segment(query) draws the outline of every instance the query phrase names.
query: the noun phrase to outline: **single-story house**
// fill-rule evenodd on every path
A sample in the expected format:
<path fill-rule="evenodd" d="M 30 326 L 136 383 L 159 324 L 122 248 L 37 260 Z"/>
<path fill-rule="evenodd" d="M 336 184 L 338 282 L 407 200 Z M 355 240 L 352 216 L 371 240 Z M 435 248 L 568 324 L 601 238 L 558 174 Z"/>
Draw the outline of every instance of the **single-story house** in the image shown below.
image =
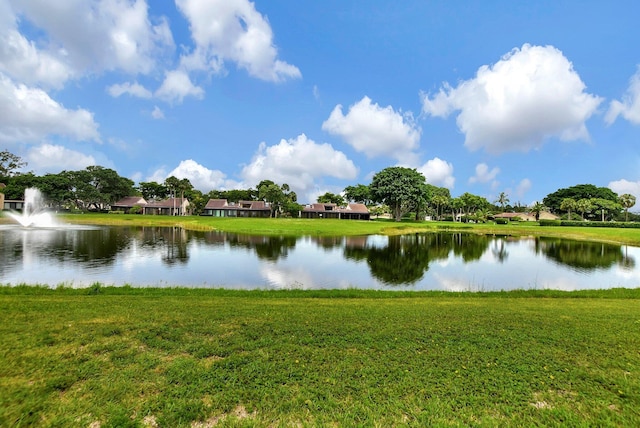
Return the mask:
<path fill-rule="evenodd" d="M 229 202 L 225 199 L 210 199 L 206 205 L 201 215 L 205 216 L 224 217 L 270 217 L 271 211 L 269 204 L 262 201 L 249 201 Z"/>
<path fill-rule="evenodd" d="M 524 213 L 506 212 L 502 213 L 493 215 L 493 219 L 504 218 L 510 221 L 517 217 L 521 221 L 536 221 L 536 217 L 534 213 Z M 558 220 L 559 217 L 551 213 L 545 211 L 541 211 L 538 219 L 545 220 Z"/>
<path fill-rule="evenodd" d="M 191 214 L 189 201 L 185 198 L 170 198 L 165 200 L 148 202 L 143 208 L 143 214 L 148 215 L 169 215 L 178 216 L 189 215 Z"/>
<path fill-rule="evenodd" d="M 304 207 L 300 214 L 301 218 L 330 218 L 343 219 L 366 220 L 370 220 L 370 214 L 366 205 L 357 203 L 351 203 L 344 207 L 340 207 L 333 203 L 314 203 Z"/>
<path fill-rule="evenodd" d="M 134 206 L 138 206 L 143 209 L 147 205 L 147 201 L 143 197 L 137 196 L 129 196 L 123 198 L 115 203 L 111 205 L 111 211 L 122 211 L 125 213 L 129 213 Z"/>

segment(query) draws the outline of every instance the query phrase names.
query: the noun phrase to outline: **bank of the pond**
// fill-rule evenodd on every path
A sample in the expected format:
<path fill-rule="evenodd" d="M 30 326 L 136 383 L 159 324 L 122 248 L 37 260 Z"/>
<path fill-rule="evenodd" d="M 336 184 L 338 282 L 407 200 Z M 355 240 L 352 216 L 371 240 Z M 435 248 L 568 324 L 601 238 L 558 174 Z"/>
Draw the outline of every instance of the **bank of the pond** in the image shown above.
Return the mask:
<path fill-rule="evenodd" d="M 275 292 L 210 290 L 109 288 L 96 286 L 85 290 L 30 288 L 0 288 L 0 426 L 444 426 L 640 426 L 640 315 L 637 289 L 567 293 L 536 291 L 504 293 L 387 293 L 350 290 L 324 292 L 281 291 Z"/>
<path fill-rule="evenodd" d="M 522 236 L 542 236 L 640 246 L 640 229 L 572 227 L 543 227 L 531 222 L 516 222 L 501 226 L 493 223 L 479 224 L 467 224 L 447 222 L 415 221 L 396 222 L 388 220 L 353 221 L 329 219 L 253 218 L 219 218 L 200 216 L 189 216 L 181 217 L 104 214 L 67 214 L 59 216 L 60 221 L 76 224 L 109 225 L 120 226 L 126 225 L 168 227 L 181 227 L 186 229 L 207 231 L 212 230 L 236 233 L 264 235 L 319 236 L 347 236 L 380 234 L 389 235 L 420 233 L 448 230 L 475 233 Z M 2 218 L 1 221 L 8 223 L 10 219 Z"/>

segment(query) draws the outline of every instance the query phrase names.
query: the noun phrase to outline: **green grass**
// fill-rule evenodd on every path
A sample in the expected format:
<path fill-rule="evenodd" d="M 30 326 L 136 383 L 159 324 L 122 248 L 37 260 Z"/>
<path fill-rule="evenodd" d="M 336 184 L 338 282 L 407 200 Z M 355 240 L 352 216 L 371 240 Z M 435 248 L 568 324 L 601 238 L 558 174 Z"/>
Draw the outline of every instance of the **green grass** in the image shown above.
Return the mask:
<path fill-rule="evenodd" d="M 640 290 L 593 291 L 573 293 L 546 291 L 471 294 L 457 293 L 393 293 L 356 290 L 307 292 L 113 288 L 96 285 L 84 290 L 13 287 L 0 287 L 0 426 L 148 426 L 174 427 L 208 426 L 640 426 Z"/>
<path fill-rule="evenodd" d="M 237 233 L 269 235 L 280 235 L 345 236 L 383 234 L 388 235 L 429 232 L 446 230 L 488 234 L 498 234 L 520 236 L 543 236 L 624 244 L 640 246 L 640 229 L 569 227 L 541 227 L 536 223 L 522 222 L 505 225 L 487 224 L 466 224 L 447 222 L 418 222 L 410 221 L 396 222 L 388 220 L 354 221 L 327 219 L 254 218 L 218 218 L 198 216 L 177 217 L 104 214 L 69 214 L 59 216 L 60 221 L 77 224 L 158 226 L 177 226 L 193 230 L 216 230 Z M 9 219 L 0 218 L 0 222 L 9 223 Z"/>

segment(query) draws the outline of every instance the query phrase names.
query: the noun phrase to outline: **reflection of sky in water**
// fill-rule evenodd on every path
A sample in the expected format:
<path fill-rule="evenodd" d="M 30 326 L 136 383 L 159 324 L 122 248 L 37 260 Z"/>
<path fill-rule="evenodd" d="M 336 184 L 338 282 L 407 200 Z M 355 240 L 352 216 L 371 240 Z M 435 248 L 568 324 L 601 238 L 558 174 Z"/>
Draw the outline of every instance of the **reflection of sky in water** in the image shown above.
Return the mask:
<path fill-rule="evenodd" d="M 338 245 L 329 244 L 322 246 L 313 238 L 300 238 L 289 248 L 284 257 L 259 258 L 252 244 L 232 245 L 223 239 L 216 239 L 215 245 L 203 239 L 191 239 L 183 246 L 181 257 L 166 236 L 163 244 L 149 245 L 134 237 L 105 260 L 99 259 L 81 263 L 68 255 L 66 250 L 59 248 L 54 258 L 47 248 L 61 231 L 41 230 L 24 230 L 2 227 L 0 231 L 0 247 L 3 251 L 0 262 L 0 284 L 37 284 L 85 286 L 98 282 L 108 285 L 208 287 L 282 289 L 341 289 L 350 288 L 407 290 L 485 291 L 519 289 L 555 289 L 566 290 L 640 286 L 640 267 L 624 268 L 616 261 L 606 268 L 578 269 L 551 259 L 541 251 L 536 253 L 534 239 L 491 241 L 479 259 L 467 262 L 450 250 L 448 258 L 431 260 L 421 279 L 412 284 L 388 285 L 373 277 L 366 256 L 358 260 L 345 258 L 345 245 L 353 245 L 361 251 L 367 248 L 386 249 L 390 239 L 381 235 L 362 238 L 350 243 L 345 239 L 336 239 Z M 622 247 L 624 254 L 640 263 L 640 248 Z"/>

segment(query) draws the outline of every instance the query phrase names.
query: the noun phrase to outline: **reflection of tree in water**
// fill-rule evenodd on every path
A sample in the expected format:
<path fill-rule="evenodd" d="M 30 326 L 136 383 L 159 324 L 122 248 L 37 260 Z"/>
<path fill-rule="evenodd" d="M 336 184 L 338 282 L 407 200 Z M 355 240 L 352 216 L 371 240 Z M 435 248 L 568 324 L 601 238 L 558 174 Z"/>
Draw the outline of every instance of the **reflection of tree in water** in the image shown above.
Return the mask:
<path fill-rule="evenodd" d="M 53 235 L 49 244 L 46 248 L 47 253 L 59 261 L 63 261 L 70 258 L 76 261 L 85 262 L 90 262 L 95 265 L 108 265 L 113 263 L 117 254 L 129 245 L 130 239 L 127 235 L 122 233 L 116 228 L 99 228 L 101 229 L 79 231 L 75 230 L 62 231 Z"/>
<path fill-rule="evenodd" d="M 635 266 L 635 260 L 625 255 L 622 250 L 621 246 L 609 244 L 581 241 L 574 241 L 550 238 L 537 238 L 535 242 L 535 250 L 537 254 L 543 254 L 547 257 L 561 264 L 567 265 L 580 271 L 592 271 L 601 268 L 608 268 L 615 264 L 618 264 L 624 267 Z"/>
<path fill-rule="evenodd" d="M 456 233 L 434 233 L 430 234 L 423 234 L 392 236 L 388 237 L 388 244 L 384 247 L 367 247 L 361 248 L 345 247 L 345 258 L 356 260 L 366 260 L 373 276 L 385 283 L 391 285 L 412 284 L 420 280 L 428 269 L 430 261 L 441 260 L 446 260 L 451 252 L 468 262 L 479 259 L 488 248 L 490 240 L 487 236 Z"/>
<path fill-rule="evenodd" d="M 189 261 L 188 244 L 189 243 L 191 234 L 181 228 L 171 227 L 173 228 L 163 228 L 162 233 L 162 237 L 165 243 L 165 250 L 162 257 L 162 261 L 166 264 L 170 265 L 178 263 L 185 264 Z"/>
<path fill-rule="evenodd" d="M 264 259 L 272 261 L 287 257 L 290 249 L 295 248 L 297 239 L 296 237 L 288 236 L 267 236 L 253 235 L 231 234 L 226 234 L 226 242 L 233 247 L 240 247 L 255 250 L 256 254 L 260 259 Z"/>

